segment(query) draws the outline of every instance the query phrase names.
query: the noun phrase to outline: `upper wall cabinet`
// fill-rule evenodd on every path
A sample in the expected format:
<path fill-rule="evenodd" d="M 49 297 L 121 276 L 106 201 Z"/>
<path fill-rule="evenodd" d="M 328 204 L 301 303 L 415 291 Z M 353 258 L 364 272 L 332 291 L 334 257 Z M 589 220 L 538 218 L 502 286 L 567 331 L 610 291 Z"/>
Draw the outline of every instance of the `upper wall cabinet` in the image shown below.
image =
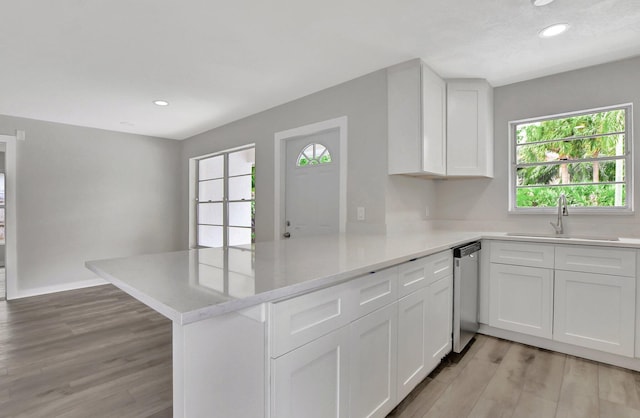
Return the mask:
<path fill-rule="evenodd" d="M 387 69 L 388 85 L 388 164 L 389 174 L 442 175 L 446 175 L 446 83 L 418 58 Z"/>
<path fill-rule="evenodd" d="M 457 79 L 455 80 L 447 80 L 447 176 L 464 176 L 493 177 L 493 88 L 483 79 Z"/>
<path fill-rule="evenodd" d="M 422 61 L 416 59 L 387 68 L 388 89 L 388 174 L 464 177 L 493 177 L 493 94 L 491 86 L 483 79 L 458 79 L 445 82 Z"/>

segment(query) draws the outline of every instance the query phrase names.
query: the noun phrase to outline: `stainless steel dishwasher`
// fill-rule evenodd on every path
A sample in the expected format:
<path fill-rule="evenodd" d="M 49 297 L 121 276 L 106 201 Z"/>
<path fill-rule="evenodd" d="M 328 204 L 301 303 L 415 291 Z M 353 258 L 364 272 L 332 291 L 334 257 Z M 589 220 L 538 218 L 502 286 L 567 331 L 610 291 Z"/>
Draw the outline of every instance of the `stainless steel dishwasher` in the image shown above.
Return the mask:
<path fill-rule="evenodd" d="M 479 327 L 478 320 L 479 252 L 482 244 L 478 241 L 452 249 L 454 252 L 454 287 L 453 292 L 454 296 L 453 307 L 453 352 L 460 353 L 475 335 Z"/>

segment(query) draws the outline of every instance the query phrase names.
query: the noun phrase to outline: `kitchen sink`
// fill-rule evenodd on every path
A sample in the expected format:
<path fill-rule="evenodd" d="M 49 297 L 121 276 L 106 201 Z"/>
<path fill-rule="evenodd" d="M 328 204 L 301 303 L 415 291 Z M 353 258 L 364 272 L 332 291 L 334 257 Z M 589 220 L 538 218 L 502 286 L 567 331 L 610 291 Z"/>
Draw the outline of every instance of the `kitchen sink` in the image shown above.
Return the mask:
<path fill-rule="evenodd" d="M 542 233 L 525 233 L 511 232 L 506 234 L 508 236 L 534 237 L 539 238 L 548 238 L 571 239 L 593 240 L 606 241 L 619 241 L 619 237 L 608 236 L 590 235 L 568 234 Z"/>

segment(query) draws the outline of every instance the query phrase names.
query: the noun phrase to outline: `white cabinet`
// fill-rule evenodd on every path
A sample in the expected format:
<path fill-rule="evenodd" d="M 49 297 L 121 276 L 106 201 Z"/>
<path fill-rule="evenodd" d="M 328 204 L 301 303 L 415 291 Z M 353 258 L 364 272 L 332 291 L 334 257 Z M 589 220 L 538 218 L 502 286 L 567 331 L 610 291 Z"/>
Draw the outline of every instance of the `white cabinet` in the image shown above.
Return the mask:
<path fill-rule="evenodd" d="M 399 283 L 399 296 L 402 297 L 407 295 L 420 288 L 428 286 L 435 280 L 452 274 L 453 268 L 453 260 L 451 251 L 446 251 L 403 263 L 398 267 Z"/>
<path fill-rule="evenodd" d="M 311 341 L 331 331 L 348 324 L 353 319 L 356 306 L 352 283 L 345 283 L 316 291 L 293 298 L 272 304 L 270 318 L 271 328 L 271 353 L 274 358 Z"/>
<path fill-rule="evenodd" d="M 554 269 L 554 246 L 550 245 L 509 241 L 496 241 L 491 243 L 490 252 L 490 259 L 491 263 L 495 263 L 534 267 L 549 268 Z"/>
<path fill-rule="evenodd" d="M 446 103 L 446 86 L 444 81 L 418 58 L 387 69 L 388 93 L 388 174 L 410 174 L 445 175 L 446 171 Z"/>
<path fill-rule="evenodd" d="M 481 303 L 489 306 L 480 308 L 488 310 L 490 326 L 549 339 L 586 348 L 629 357 L 636 355 L 636 310 L 637 292 L 636 275 L 637 251 L 632 249 L 598 246 L 576 245 L 555 245 L 509 241 L 496 241 L 483 248 L 490 249 L 489 285 L 488 298 L 481 299 Z"/>
<path fill-rule="evenodd" d="M 429 372 L 426 362 L 429 350 L 427 333 L 428 329 L 428 288 L 422 288 L 399 300 L 398 305 L 398 346 L 397 381 L 398 399 L 403 399 Z"/>
<path fill-rule="evenodd" d="M 453 298 L 453 276 L 449 275 L 432 283 L 428 288 L 427 302 L 428 334 L 427 354 L 426 365 L 428 372 L 431 372 L 452 349 L 452 318 L 453 308 L 452 304 Z"/>
<path fill-rule="evenodd" d="M 349 327 L 342 327 L 276 359 L 272 360 L 271 375 L 272 400 L 271 407 L 272 416 L 280 418 L 297 418 L 301 417 L 318 418 L 345 418 L 349 416 L 349 348 Z"/>
<path fill-rule="evenodd" d="M 490 287 L 489 326 L 546 338 L 552 338 L 553 280 L 553 270 L 549 269 L 521 266 L 492 263 L 490 267 Z"/>
<path fill-rule="evenodd" d="M 351 340 L 350 345 L 350 380 L 351 384 L 350 399 L 350 418 L 378 417 L 384 418 L 397 404 L 396 391 L 397 309 L 395 302 L 383 308 L 373 312 L 357 320 L 350 325 Z"/>
<path fill-rule="evenodd" d="M 416 59 L 387 68 L 388 110 L 388 173 L 432 176 L 493 177 L 493 89 L 484 79 L 457 79 L 444 81 L 421 60 Z"/>
<path fill-rule="evenodd" d="M 270 304 L 269 319 L 271 391 L 270 395 L 272 417 L 384 417 L 451 351 L 452 303 L 452 251 L 444 251 L 370 274 L 333 286 Z"/>
<path fill-rule="evenodd" d="M 493 177 L 493 89 L 484 79 L 456 79 L 447 81 L 447 176 L 464 176 Z"/>
<path fill-rule="evenodd" d="M 557 270 L 555 277 L 555 302 L 553 339 L 559 341 L 630 357 L 634 357 L 635 299 L 635 277 L 630 277 Z"/>

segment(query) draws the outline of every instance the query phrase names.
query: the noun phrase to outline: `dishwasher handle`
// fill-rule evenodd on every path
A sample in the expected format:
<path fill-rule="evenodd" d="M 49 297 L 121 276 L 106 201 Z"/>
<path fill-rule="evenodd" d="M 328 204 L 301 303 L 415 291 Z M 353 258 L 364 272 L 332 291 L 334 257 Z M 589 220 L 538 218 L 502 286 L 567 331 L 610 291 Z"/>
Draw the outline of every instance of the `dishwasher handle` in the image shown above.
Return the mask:
<path fill-rule="evenodd" d="M 453 249 L 454 253 L 454 258 L 461 258 L 472 254 L 480 251 L 481 247 L 481 241 L 476 241 L 471 243 L 470 243 Z"/>

